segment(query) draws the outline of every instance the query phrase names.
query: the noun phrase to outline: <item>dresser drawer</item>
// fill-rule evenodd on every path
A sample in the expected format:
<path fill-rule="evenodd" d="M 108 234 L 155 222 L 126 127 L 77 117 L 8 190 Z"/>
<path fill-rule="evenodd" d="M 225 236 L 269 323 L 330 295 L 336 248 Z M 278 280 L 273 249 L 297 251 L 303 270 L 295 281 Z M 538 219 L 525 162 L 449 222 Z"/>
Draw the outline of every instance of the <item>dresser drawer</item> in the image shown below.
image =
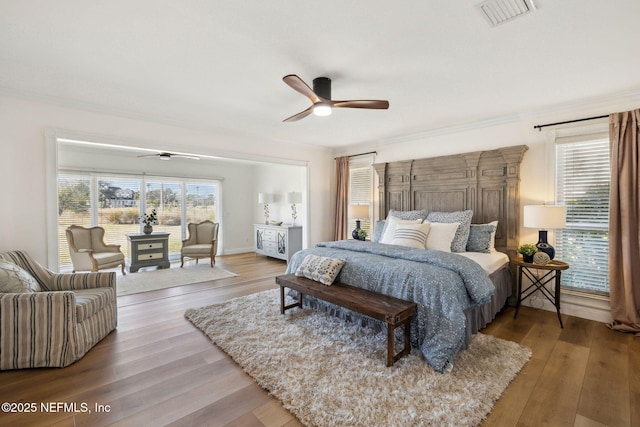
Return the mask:
<path fill-rule="evenodd" d="M 263 240 L 267 241 L 271 241 L 275 242 L 277 238 L 277 232 L 274 230 L 265 229 L 264 231 L 263 229 Z"/>
<path fill-rule="evenodd" d="M 164 247 L 163 242 L 154 242 L 150 243 L 138 243 L 137 246 L 138 250 L 142 251 L 143 250 L 157 249 L 161 249 Z"/>
<path fill-rule="evenodd" d="M 157 252 L 155 253 L 150 253 L 138 254 L 137 259 L 139 261 L 153 260 L 158 259 L 163 259 L 165 255 L 161 252 Z"/>

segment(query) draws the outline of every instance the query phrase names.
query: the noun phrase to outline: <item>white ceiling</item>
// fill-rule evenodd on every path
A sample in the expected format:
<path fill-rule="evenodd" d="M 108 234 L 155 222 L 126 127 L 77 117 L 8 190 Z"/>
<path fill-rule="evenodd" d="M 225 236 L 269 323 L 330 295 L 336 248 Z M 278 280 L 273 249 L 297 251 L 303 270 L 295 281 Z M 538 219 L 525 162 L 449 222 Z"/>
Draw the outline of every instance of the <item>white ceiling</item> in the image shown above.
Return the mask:
<path fill-rule="evenodd" d="M 640 34 L 640 0 L 536 0 L 538 10 L 492 29 L 477 9 L 477 0 L 355 1 L 246 0 L 242 1 L 198 0 L 0 0 L 0 93 L 44 100 L 86 109 L 186 126 L 249 141 L 302 143 L 332 147 L 402 138 L 438 129 L 546 111 L 606 97 L 640 93 L 640 55 L 636 49 Z M 298 122 L 283 124 L 282 120 L 310 106 L 309 100 L 282 83 L 282 76 L 294 73 L 311 85 L 314 77 L 325 76 L 333 80 L 333 99 L 389 99 L 390 110 L 339 109 L 327 118 L 310 116 Z"/>

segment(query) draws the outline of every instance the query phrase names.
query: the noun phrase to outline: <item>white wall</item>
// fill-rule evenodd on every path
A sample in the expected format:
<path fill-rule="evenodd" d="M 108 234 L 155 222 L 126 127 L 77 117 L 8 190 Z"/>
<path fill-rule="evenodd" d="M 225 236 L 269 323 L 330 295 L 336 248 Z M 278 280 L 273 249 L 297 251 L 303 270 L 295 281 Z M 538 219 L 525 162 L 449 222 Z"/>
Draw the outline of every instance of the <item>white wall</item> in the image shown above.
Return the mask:
<path fill-rule="evenodd" d="M 281 164 L 309 165 L 308 196 L 309 210 L 313 210 L 314 226 L 309 229 L 310 243 L 326 240 L 331 234 L 332 220 L 326 204 L 332 159 L 330 150 L 311 146 L 280 144 L 266 144 L 262 141 L 239 141 L 227 136 L 145 121 L 70 108 L 28 100 L 0 96 L 0 180 L 3 184 L 3 199 L 0 210 L 0 251 L 21 249 L 27 251 L 39 262 L 49 266 L 47 255 L 47 220 L 56 213 L 47 211 L 47 188 L 52 186 L 47 182 L 45 129 L 56 128 L 62 133 L 93 136 L 93 140 L 171 151 L 195 152 L 200 154 Z M 251 241 L 253 222 L 258 219 L 251 202 L 244 206 L 243 201 L 253 197 L 255 182 L 250 184 L 239 182 L 225 189 L 225 223 L 230 227 L 225 233 L 230 240 L 226 246 L 229 251 L 244 249 L 245 241 Z M 237 219 L 240 211 L 248 213 L 245 219 Z M 239 205 L 234 201 L 241 198 Z"/>

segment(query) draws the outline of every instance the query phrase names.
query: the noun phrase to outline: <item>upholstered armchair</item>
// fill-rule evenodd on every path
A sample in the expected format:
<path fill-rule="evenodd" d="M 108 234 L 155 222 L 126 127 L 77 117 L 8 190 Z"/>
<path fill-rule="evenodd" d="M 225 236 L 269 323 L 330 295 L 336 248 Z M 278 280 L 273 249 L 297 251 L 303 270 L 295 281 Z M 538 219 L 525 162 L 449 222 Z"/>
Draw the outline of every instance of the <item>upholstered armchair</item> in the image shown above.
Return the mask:
<path fill-rule="evenodd" d="M 93 227 L 89 228 L 73 225 L 66 229 L 66 235 L 69 247 L 70 254 L 73 265 L 73 272 L 80 271 L 89 271 L 96 272 L 101 269 L 107 269 L 116 267 L 121 264 L 122 275 L 125 275 L 125 259 L 124 255 L 120 250 L 120 245 L 109 244 L 105 244 L 104 239 L 105 230 L 101 227 Z"/>
<path fill-rule="evenodd" d="M 45 367 L 65 367 L 80 359 L 97 343 L 117 327 L 116 272 L 57 274 L 43 267 L 22 251 L 0 253 L 0 370 Z"/>
<path fill-rule="evenodd" d="M 195 258 L 197 263 L 199 258 L 210 258 L 210 264 L 212 268 L 214 266 L 218 243 L 218 234 L 219 224 L 208 220 L 197 223 L 188 223 L 188 238 L 182 241 L 181 256 L 181 268 L 184 264 L 184 258 Z"/>

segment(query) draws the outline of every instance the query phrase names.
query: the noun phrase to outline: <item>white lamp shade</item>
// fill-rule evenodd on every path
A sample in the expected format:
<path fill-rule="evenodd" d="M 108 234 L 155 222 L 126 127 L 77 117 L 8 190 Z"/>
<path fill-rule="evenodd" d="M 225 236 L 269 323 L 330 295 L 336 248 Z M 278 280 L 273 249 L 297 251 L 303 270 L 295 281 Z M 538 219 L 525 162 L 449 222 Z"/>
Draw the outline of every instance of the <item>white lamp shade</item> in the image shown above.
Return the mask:
<path fill-rule="evenodd" d="M 259 193 L 258 196 L 258 203 L 264 204 L 265 203 L 272 203 L 274 200 L 274 195 L 269 193 Z"/>
<path fill-rule="evenodd" d="M 350 205 L 349 208 L 349 217 L 352 218 L 357 219 L 368 218 L 369 216 L 369 206 L 367 205 Z"/>
<path fill-rule="evenodd" d="M 524 207 L 524 212 L 523 225 L 528 228 L 547 229 L 560 229 L 565 227 L 566 223 L 566 206 L 541 205 L 529 205 Z"/>
<path fill-rule="evenodd" d="M 286 199 L 287 203 L 292 204 L 298 204 L 302 202 L 302 193 L 300 192 L 288 192 L 286 195 Z"/>

